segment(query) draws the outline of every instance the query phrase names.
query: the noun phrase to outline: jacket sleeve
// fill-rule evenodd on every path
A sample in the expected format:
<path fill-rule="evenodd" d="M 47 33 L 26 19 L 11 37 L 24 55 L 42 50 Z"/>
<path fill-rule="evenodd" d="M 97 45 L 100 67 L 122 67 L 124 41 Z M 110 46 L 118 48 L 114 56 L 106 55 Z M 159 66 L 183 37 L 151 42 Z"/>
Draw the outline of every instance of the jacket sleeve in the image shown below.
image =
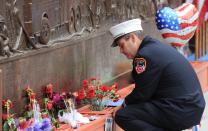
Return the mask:
<path fill-rule="evenodd" d="M 145 59 L 146 61 L 146 66 L 145 71 L 141 72 L 143 73 L 138 73 L 136 70 L 136 66 L 137 66 L 134 61 L 133 64 L 133 68 L 132 75 L 135 81 L 135 87 L 133 91 L 125 98 L 125 102 L 128 106 L 128 104 L 132 104 L 141 102 L 148 101 L 153 95 L 156 92 L 160 78 L 160 77 L 162 73 L 160 68 L 157 64 L 150 60 L 151 59 L 145 58 L 140 56 L 140 57 Z"/>

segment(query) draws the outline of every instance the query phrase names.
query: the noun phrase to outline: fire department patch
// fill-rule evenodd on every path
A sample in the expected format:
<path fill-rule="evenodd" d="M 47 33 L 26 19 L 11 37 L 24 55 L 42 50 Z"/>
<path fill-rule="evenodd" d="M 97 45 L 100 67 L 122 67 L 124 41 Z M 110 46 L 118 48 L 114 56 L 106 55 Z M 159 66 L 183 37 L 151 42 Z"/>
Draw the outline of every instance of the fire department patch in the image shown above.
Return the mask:
<path fill-rule="evenodd" d="M 143 58 L 135 58 L 134 65 L 135 69 L 138 75 L 139 74 L 140 74 L 145 71 L 146 67 L 146 60 Z"/>

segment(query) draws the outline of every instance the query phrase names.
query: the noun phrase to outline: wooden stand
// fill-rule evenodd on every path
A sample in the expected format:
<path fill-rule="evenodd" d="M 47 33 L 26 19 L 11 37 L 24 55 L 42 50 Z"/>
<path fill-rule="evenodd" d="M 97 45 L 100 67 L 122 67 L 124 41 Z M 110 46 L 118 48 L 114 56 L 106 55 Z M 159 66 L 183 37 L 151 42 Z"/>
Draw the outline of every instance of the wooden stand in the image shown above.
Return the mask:
<path fill-rule="evenodd" d="M 82 125 L 77 129 L 73 129 L 69 126 L 71 125 L 66 124 L 60 125 L 62 126 L 58 129 L 56 130 L 59 131 L 77 131 L 75 130 L 82 131 L 104 131 L 106 117 L 107 118 L 112 116 L 109 114 L 105 114 L 107 115 L 99 115 L 97 120 L 92 121 L 88 124 Z"/>
<path fill-rule="evenodd" d="M 111 117 L 114 119 L 115 113 L 120 107 L 109 107 L 102 111 L 91 111 L 89 105 L 87 105 L 83 107 L 78 109 L 78 113 L 79 112 L 85 116 L 95 115 L 98 116 L 98 119 L 94 121 L 92 121 L 88 124 L 84 125 L 81 125 L 80 128 L 76 129 L 73 129 L 69 126 L 71 125 L 65 124 L 61 125 L 61 127 L 57 130 L 60 131 L 76 131 L 74 130 L 85 131 L 89 130 L 92 131 L 104 131 L 105 127 L 106 118 Z M 133 89 L 135 87 L 133 83 L 132 85 L 126 87 L 122 89 L 117 92 L 121 97 L 122 98 L 126 97 Z M 123 131 L 118 125 L 117 126 L 114 120 L 113 124 L 112 131 Z"/>
<path fill-rule="evenodd" d="M 196 72 L 201 85 L 203 92 L 207 92 L 208 90 L 208 62 L 203 62 L 195 61 L 190 63 L 192 64 L 192 65 L 195 71 Z"/>

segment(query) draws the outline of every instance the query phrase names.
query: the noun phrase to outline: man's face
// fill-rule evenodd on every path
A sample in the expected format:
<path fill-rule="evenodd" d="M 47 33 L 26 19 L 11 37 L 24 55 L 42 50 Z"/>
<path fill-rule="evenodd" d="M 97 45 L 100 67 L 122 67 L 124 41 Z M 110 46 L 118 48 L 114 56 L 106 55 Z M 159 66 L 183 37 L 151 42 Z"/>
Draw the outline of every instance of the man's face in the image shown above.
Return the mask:
<path fill-rule="evenodd" d="M 132 35 L 127 35 L 129 36 L 125 36 L 121 38 L 117 41 L 117 43 L 120 48 L 120 52 L 124 54 L 128 59 L 133 59 L 135 55 L 134 51 L 135 49 L 135 43 L 132 38 Z"/>

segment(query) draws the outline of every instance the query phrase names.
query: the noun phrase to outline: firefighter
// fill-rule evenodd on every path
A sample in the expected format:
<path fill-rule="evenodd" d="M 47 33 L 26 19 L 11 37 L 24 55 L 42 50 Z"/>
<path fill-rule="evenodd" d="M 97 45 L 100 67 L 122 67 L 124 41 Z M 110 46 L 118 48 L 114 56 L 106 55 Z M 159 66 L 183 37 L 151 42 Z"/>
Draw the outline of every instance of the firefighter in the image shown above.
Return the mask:
<path fill-rule="evenodd" d="M 112 35 L 114 40 L 111 46 L 120 48 L 120 52 L 124 54 L 129 59 L 133 60 L 132 78 L 134 79 L 135 85 L 134 89 L 125 99 L 122 107 L 115 113 L 115 121 L 120 127 L 126 131 L 177 131 L 186 129 L 198 124 L 199 124 L 205 107 L 205 101 L 198 78 L 194 70 L 186 58 L 179 53 L 174 48 L 151 37 L 142 35 L 142 31 L 143 31 L 140 19 L 132 19 L 116 25 L 110 28 L 110 32 Z"/>

